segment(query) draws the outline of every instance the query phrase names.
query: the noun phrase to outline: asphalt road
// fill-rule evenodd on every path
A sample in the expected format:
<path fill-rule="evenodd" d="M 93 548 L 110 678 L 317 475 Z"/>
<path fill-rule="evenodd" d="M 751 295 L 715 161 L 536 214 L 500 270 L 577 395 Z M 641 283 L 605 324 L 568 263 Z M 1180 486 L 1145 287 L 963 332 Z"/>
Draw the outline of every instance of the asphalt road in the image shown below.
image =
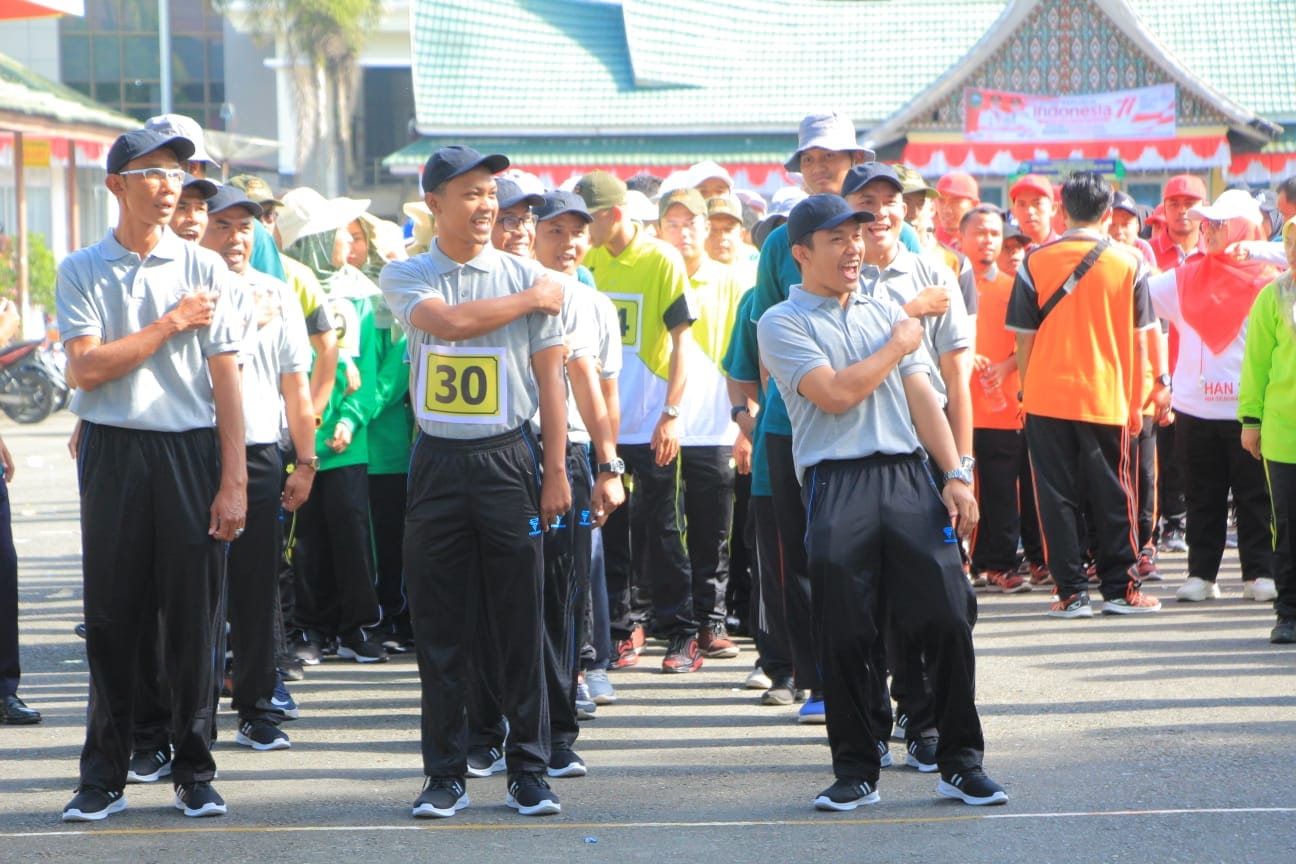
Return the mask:
<path fill-rule="evenodd" d="M 578 749 L 590 764 L 589 777 L 553 781 L 565 808 L 560 816 L 527 819 L 504 807 L 503 777 L 470 781 L 471 807 L 450 820 L 427 823 L 410 818 L 410 804 L 420 789 L 417 669 L 408 655 L 374 667 L 329 659 L 293 687 L 303 718 L 287 726 L 294 749 L 258 754 L 232 744 L 234 716 L 221 706 L 218 787 L 231 808 L 223 819 L 188 820 L 173 808 L 169 785 L 130 786 L 128 810 L 95 825 L 62 825 L 58 816 L 75 788 L 87 692 L 83 644 L 71 631 L 81 616 L 78 511 L 73 464 L 63 447 L 73 419 L 64 412 L 37 426 L 0 426 L 19 468 L 11 493 L 19 560 L 24 677 L 19 693 L 46 717 L 38 727 L 0 727 L 0 862 L 53 861 L 103 862 L 224 861 L 383 862 L 628 861 L 1284 862 L 1296 859 L 1296 648 L 1267 644 L 1272 611 L 1241 599 L 1235 556 L 1228 554 L 1221 601 L 1176 605 L 1172 592 L 1183 579 L 1184 555 L 1162 556 L 1165 581 L 1149 587 L 1167 603 L 1159 615 L 1059 621 L 1044 618 L 1045 594 L 983 595 L 976 635 L 987 769 L 1013 796 L 1004 808 L 972 808 L 935 796 L 936 778 L 904 767 L 883 770 L 880 805 L 846 814 L 817 814 L 809 802 L 831 780 L 823 728 L 795 724 L 793 708 L 766 708 L 740 686 L 755 656 L 748 642 L 740 659 L 708 662 L 698 674 L 667 677 L 656 672 L 664 646 L 651 642 L 640 666 L 612 674 L 621 699 L 584 726 Z"/>

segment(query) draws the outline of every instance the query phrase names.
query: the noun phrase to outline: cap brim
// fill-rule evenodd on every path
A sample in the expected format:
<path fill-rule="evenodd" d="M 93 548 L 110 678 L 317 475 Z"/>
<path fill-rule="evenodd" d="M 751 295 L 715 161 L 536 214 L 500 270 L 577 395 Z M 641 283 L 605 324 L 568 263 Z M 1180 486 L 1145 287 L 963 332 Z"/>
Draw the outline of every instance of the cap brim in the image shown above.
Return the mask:
<path fill-rule="evenodd" d="M 186 179 L 182 186 L 183 190 L 193 189 L 199 192 L 203 196 L 204 200 L 210 199 L 217 194 L 218 188 L 216 184 L 212 181 L 207 179 L 194 177 L 186 173 Z"/>
<path fill-rule="evenodd" d="M 587 225 L 593 222 L 593 216 L 589 211 L 575 208 L 566 208 L 550 213 L 546 214 L 538 220 L 542 222 L 551 220 L 560 216 L 568 214 L 573 214 L 579 216 Z"/>
<path fill-rule="evenodd" d="M 788 172 L 795 173 L 800 173 L 800 160 L 805 150 L 812 149 L 819 145 L 811 145 L 810 147 L 799 149 L 784 163 L 784 167 Z M 844 150 L 834 150 L 837 152 L 860 153 L 864 156 L 863 162 L 869 162 L 876 161 L 876 153 L 872 149 L 861 147 L 856 147 Z"/>
<path fill-rule="evenodd" d="M 176 135 L 166 139 L 155 146 L 134 155 L 131 161 L 162 149 L 171 149 L 182 162 L 190 161 L 195 150 L 195 146 L 191 140 L 183 136 Z"/>
<path fill-rule="evenodd" d="M 524 203 L 530 207 L 535 207 L 542 206 L 544 202 L 543 196 L 533 193 L 526 193 L 522 195 L 506 201 L 501 199 L 498 203 L 499 209 L 503 210 Z"/>

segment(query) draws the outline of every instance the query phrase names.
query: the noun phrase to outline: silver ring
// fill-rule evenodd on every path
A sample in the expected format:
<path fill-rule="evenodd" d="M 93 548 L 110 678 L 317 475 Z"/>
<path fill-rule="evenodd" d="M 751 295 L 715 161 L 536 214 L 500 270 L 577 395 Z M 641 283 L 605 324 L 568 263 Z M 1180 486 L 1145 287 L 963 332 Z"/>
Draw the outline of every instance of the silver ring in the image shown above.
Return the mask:
<path fill-rule="evenodd" d="M 240 528 L 235 530 L 234 534 L 235 538 L 239 537 L 244 533 L 244 529 Z"/>

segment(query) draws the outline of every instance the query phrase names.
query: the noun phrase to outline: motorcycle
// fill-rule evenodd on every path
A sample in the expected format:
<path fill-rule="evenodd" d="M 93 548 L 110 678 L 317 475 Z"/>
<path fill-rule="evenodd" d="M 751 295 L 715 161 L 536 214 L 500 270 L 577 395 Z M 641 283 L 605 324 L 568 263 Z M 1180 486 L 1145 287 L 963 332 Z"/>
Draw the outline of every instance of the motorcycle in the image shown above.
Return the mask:
<path fill-rule="evenodd" d="M 0 349 L 0 409 L 16 422 L 28 424 L 41 422 L 53 412 L 60 399 L 53 373 L 43 365 L 39 353 L 44 340 L 36 340 L 15 343 Z"/>

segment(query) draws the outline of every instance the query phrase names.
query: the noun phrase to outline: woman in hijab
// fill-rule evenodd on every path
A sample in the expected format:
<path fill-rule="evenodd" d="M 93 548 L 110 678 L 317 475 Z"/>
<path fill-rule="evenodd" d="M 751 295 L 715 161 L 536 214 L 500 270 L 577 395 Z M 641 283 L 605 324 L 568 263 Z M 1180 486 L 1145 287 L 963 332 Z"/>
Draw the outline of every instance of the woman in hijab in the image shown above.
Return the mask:
<path fill-rule="evenodd" d="M 1270 502 L 1263 469 L 1241 446 L 1241 425 L 1238 420 L 1238 396 L 1249 311 L 1259 291 L 1277 275 L 1277 269 L 1261 261 L 1240 260 L 1228 250 L 1235 244 L 1264 239 L 1262 214 L 1256 201 L 1243 190 L 1223 192 L 1213 205 L 1198 204 L 1189 215 L 1200 222 L 1205 254 L 1193 257 L 1174 270 L 1152 278 L 1149 283 L 1155 313 L 1175 326 L 1179 331 L 1178 358 L 1171 388 L 1171 405 L 1176 415 L 1177 456 L 1184 475 L 1187 510 L 1188 578 L 1175 594 L 1179 601 L 1192 602 L 1220 597 L 1216 580 L 1226 542 L 1230 490 L 1237 510 L 1238 553 L 1241 564 L 1244 598 L 1268 602 L 1276 596 L 1273 555 L 1270 539 Z"/>
<path fill-rule="evenodd" d="M 1278 593 L 1274 607 L 1278 620 L 1269 637 L 1272 644 L 1296 644 L 1296 565 L 1292 545 L 1296 524 L 1296 279 L 1296 218 L 1285 223 L 1282 238 L 1290 268 L 1261 291 L 1250 311 L 1238 405 L 1238 417 L 1242 424 L 1241 446 L 1257 460 L 1262 460 L 1273 505 L 1274 522 L 1274 570 Z"/>
<path fill-rule="evenodd" d="M 321 655 L 336 639 L 338 656 L 364 663 L 385 661 L 385 651 L 366 629 L 379 625 L 381 613 L 374 586 L 368 490 L 368 425 L 375 412 L 380 347 L 374 324 L 375 305 L 382 297 L 372 280 L 346 262 L 351 239 L 346 227 L 368 208 L 369 201 L 345 198 L 325 199 L 312 189 L 302 187 L 285 194 L 277 223 L 284 254 L 304 264 L 315 274 L 326 294 L 329 311 L 336 328 L 339 356 L 338 370 L 332 395 L 321 417 L 316 440 L 320 463 L 311 500 L 296 512 L 294 531 L 296 542 L 293 552 L 296 589 L 290 648 L 309 666 L 318 663 Z"/>

